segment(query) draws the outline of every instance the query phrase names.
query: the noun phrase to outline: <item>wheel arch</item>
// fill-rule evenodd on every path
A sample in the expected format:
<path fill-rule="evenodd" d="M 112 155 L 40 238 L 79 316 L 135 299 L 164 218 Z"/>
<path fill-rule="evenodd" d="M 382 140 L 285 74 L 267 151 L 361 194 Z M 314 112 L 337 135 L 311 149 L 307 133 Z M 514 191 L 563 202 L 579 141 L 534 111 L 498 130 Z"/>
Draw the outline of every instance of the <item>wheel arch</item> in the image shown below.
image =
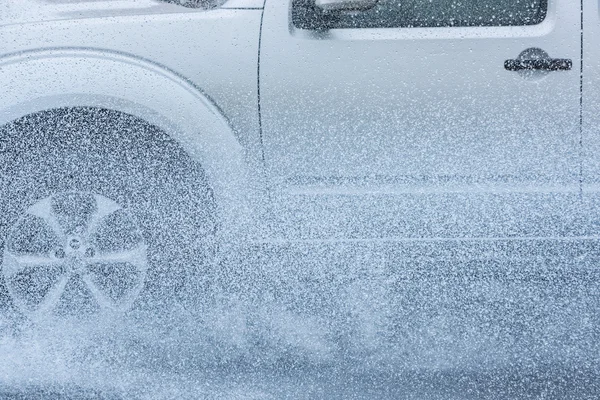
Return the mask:
<path fill-rule="evenodd" d="M 197 87 L 173 71 L 149 61 L 126 54 L 94 49 L 72 48 L 62 48 L 31 51 L 0 57 L 0 81 L 8 83 L 0 100 L 0 126 L 18 118 L 38 112 L 57 108 L 74 107 L 96 107 L 133 115 L 160 128 L 181 145 L 190 157 L 200 163 L 204 169 L 214 194 L 216 201 L 221 240 L 236 241 L 250 233 L 252 224 L 251 197 L 251 177 L 244 156 L 244 150 L 225 116 L 212 100 Z"/>

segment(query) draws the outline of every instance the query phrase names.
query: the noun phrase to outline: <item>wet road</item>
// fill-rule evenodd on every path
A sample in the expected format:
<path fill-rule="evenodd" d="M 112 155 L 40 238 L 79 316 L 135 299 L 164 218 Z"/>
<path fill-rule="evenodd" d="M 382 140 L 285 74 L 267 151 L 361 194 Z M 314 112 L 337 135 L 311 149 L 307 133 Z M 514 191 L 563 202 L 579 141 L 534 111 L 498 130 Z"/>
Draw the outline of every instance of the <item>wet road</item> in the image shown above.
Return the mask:
<path fill-rule="evenodd" d="M 597 242 L 557 243 L 507 241 L 503 242 L 452 243 L 446 246 L 405 242 L 378 244 L 357 242 L 330 244 L 265 244 L 225 257 L 208 281 L 194 286 L 207 294 L 192 307 L 184 308 L 175 302 L 149 303 L 122 317 L 107 316 L 90 321 L 52 321 L 34 326 L 21 322 L 4 329 L 0 341 L 0 399 L 460 399 L 600 399 L 600 271 L 600 247 Z"/>
<path fill-rule="evenodd" d="M 196 377 L 188 376 L 186 380 L 180 376 L 167 379 L 164 375 L 156 377 L 159 381 L 149 384 L 141 385 L 137 388 L 101 389 L 82 386 L 49 384 L 43 386 L 13 387 L 3 388 L 0 393 L 2 399 L 101 399 L 105 400 L 138 399 L 377 399 L 421 399 L 425 400 L 472 399 L 597 399 L 600 395 L 598 371 L 579 369 L 556 369 L 551 368 L 510 373 L 506 371 L 489 371 L 485 373 L 458 371 L 407 371 L 386 375 L 373 375 L 367 376 L 353 375 L 347 371 L 331 369 L 307 370 L 283 374 L 270 371 L 239 372 L 234 374 L 221 371 L 215 377 L 216 371 L 197 371 Z"/>

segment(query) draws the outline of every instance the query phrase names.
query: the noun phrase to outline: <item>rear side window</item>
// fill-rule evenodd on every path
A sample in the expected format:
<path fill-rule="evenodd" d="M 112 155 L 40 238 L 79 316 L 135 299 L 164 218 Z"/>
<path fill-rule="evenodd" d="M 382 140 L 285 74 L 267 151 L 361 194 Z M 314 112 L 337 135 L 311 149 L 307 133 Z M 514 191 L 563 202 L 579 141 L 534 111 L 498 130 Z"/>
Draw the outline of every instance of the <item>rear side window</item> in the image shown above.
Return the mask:
<path fill-rule="evenodd" d="M 368 28 L 421 27 L 518 26 L 540 24 L 546 17 L 548 0 L 379 0 L 378 5 L 368 11 L 325 17 L 327 28 Z M 306 15 L 319 10 L 310 10 L 314 5 L 314 0 L 295 0 L 294 24 L 300 28 L 307 28 L 306 23 L 311 21 L 303 20 L 302 14 Z"/>

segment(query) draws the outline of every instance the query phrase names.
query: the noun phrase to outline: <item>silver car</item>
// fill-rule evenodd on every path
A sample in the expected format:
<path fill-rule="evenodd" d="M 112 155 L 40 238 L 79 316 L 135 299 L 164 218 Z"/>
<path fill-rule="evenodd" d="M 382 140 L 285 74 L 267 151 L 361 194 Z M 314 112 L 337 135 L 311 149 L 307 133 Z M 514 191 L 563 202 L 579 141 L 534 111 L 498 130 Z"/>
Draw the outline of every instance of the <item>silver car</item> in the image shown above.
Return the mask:
<path fill-rule="evenodd" d="M 4 0 L 0 7 L 0 230 L 1 268 L 6 288 L 0 297 L 34 320 L 53 315 L 128 310 L 145 290 L 170 296 L 197 286 L 188 283 L 218 267 L 219 255 L 251 244 L 271 242 L 353 242 L 543 241 L 551 243 L 600 237 L 600 140 L 600 49 L 593 40 L 600 35 L 600 16 L 597 0 L 472 0 L 437 2 L 426 0 L 211 0 L 137 1 Z"/>

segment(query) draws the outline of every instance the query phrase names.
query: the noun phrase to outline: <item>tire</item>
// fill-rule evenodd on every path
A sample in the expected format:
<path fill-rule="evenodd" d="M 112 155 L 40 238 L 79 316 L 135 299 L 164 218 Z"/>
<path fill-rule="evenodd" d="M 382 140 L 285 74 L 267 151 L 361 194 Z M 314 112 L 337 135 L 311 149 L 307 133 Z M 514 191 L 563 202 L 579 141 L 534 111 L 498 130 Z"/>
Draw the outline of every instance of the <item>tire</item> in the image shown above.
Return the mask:
<path fill-rule="evenodd" d="M 174 300 L 189 279 L 206 271 L 214 254 L 216 225 L 214 200 L 203 170 L 163 131 L 133 116 L 103 109 L 71 108 L 47 111 L 23 117 L 0 128 L 0 244 L 3 285 L 0 296 L 3 307 L 15 307 L 28 317 L 39 318 L 54 315 L 86 315 L 105 310 L 126 311 L 142 298 L 160 302 Z"/>

